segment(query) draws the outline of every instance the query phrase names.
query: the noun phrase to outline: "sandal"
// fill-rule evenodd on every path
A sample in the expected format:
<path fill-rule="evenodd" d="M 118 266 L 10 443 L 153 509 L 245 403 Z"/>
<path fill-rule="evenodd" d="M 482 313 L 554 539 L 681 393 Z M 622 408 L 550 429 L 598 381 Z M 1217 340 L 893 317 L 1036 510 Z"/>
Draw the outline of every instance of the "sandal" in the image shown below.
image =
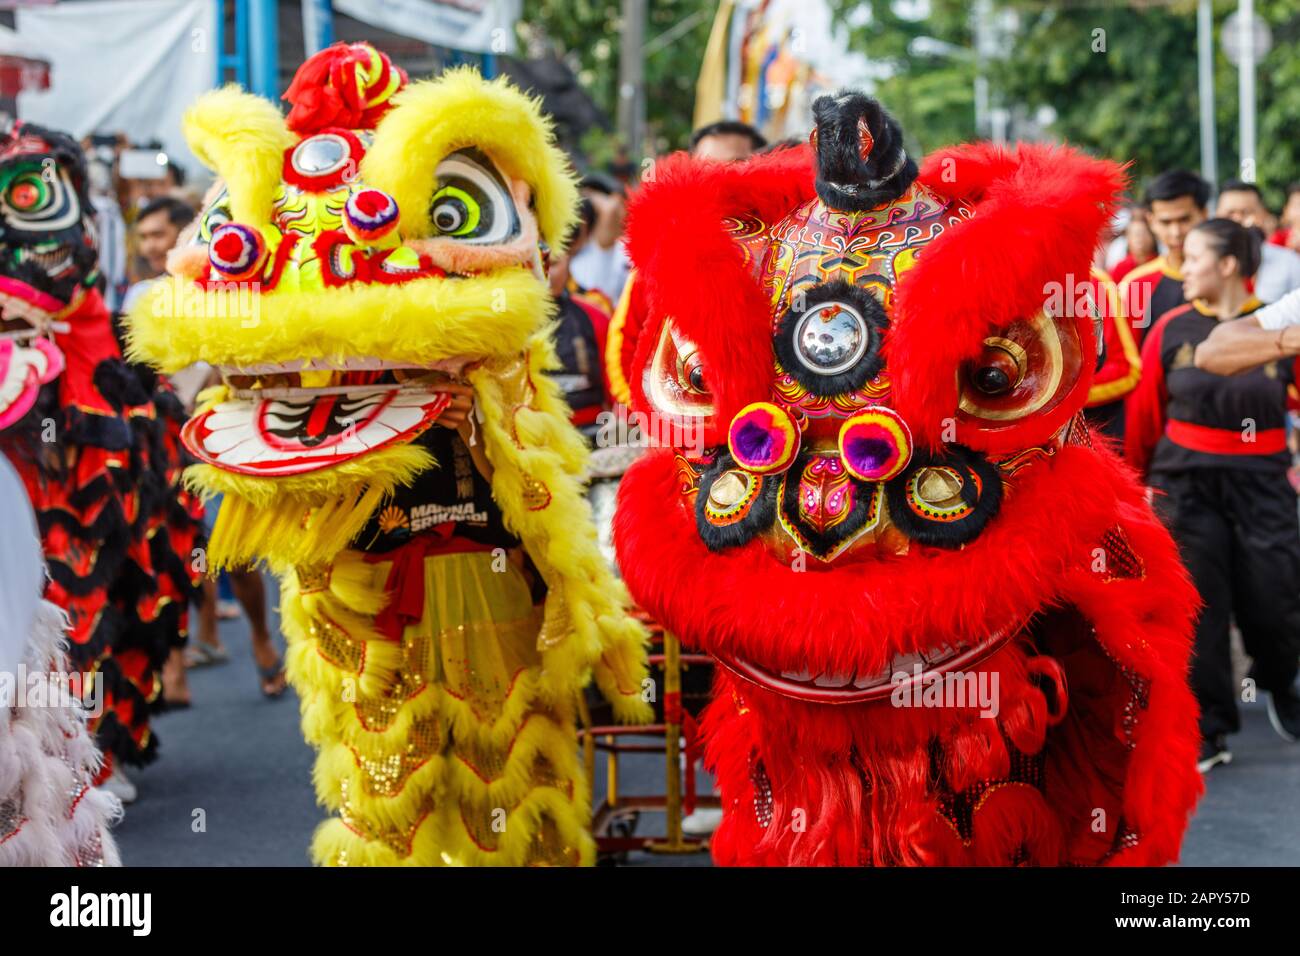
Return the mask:
<path fill-rule="evenodd" d="M 287 688 L 282 657 L 277 657 L 276 663 L 267 667 L 257 667 L 260 680 L 260 688 L 263 695 L 269 699 L 276 699 L 283 695 Z M 275 689 L 267 689 L 269 684 Z"/>
<path fill-rule="evenodd" d="M 208 666 L 226 663 L 229 659 L 229 653 L 224 646 L 218 645 L 214 647 L 201 640 L 196 640 L 185 652 L 185 666 L 191 668 Z"/>

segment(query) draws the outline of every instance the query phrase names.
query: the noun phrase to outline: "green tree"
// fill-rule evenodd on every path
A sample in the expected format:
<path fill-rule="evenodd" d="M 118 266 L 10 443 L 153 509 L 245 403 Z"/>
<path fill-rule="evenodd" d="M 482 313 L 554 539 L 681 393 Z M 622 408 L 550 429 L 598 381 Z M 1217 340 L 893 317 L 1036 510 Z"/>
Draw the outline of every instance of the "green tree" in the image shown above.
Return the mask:
<path fill-rule="evenodd" d="M 1003 32 L 987 70 L 993 103 L 1027 116 L 1046 106 L 1056 115 L 1046 132 L 1098 155 L 1129 163 L 1136 188 L 1160 170 L 1175 166 L 1200 168 L 1196 2 L 1188 0 L 990 0 L 993 18 L 1001 21 L 1010 13 L 1012 28 Z M 925 150 L 974 136 L 973 86 L 976 60 L 973 54 L 917 55 L 917 36 L 941 41 L 924 45 L 921 50 L 948 45 L 973 49 L 970 5 L 931 0 L 924 18 L 912 21 L 897 13 L 927 5 L 893 0 L 831 0 L 842 21 L 851 24 L 851 44 L 894 71 L 875 91 Z M 1270 24 L 1275 44 L 1257 69 L 1258 136 L 1257 179 L 1274 205 L 1280 205 L 1284 184 L 1300 179 L 1300 8 L 1294 0 L 1256 0 L 1256 12 Z M 1237 6 L 1236 0 L 1216 0 L 1214 7 L 1216 128 L 1221 178 L 1239 174 L 1237 73 L 1222 51 L 1222 22 Z"/>
<path fill-rule="evenodd" d="M 1196 168 L 1199 162 L 1195 8 L 1190 13 L 1163 8 L 1132 9 L 1122 5 L 1059 8 L 1015 0 L 1007 5 L 1019 15 L 1019 27 L 1005 59 L 997 62 L 993 80 L 1009 99 L 1031 107 L 1050 106 L 1057 114 L 1051 133 L 1099 155 L 1133 163 L 1133 172 L 1139 181 L 1164 168 L 1175 165 Z"/>
<path fill-rule="evenodd" d="M 649 0 L 645 33 L 648 147 L 660 151 L 684 146 L 691 130 L 696 81 L 717 4 L 716 0 Z M 612 120 L 618 113 L 618 85 L 622 10 L 620 0 L 524 0 L 520 31 L 525 48 L 548 47 L 573 67 L 581 85 Z M 611 146 L 588 139 L 591 150 L 599 154 L 612 152 Z"/>
<path fill-rule="evenodd" d="M 896 0 L 829 0 L 839 25 L 847 29 L 851 49 L 864 53 L 887 77 L 878 81 L 872 91 L 898 120 L 915 146 L 924 151 L 975 137 L 974 84 L 977 70 L 969 0 L 930 0 L 925 17 L 912 16 L 910 11 L 925 8 L 917 3 L 901 3 Z"/>
<path fill-rule="evenodd" d="M 1013 0 L 1007 4 L 1020 13 L 1021 28 L 1010 56 L 1001 64 L 995 81 L 1011 97 L 1033 105 L 1051 105 L 1058 115 L 1052 132 L 1097 153 L 1133 163 L 1132 174 L 1136 185 L 1163 169 L 1175 166 L 1198 169 L 1200 164 L 1196 7 L 1194 0 L 1175 0 L 1159 6 L 1101 4 L 1053 9 L 1041 3 Z M 1300 10 L 1292 0 L 1256 0 L 1256 12 L 1270 24 L 1275 43 L 1257 69 L 1258 154 L 1255 175 L 1275 203 L 1280 200 L 1281 186 L 1300 175 L 1300 145 L 1295 136 L 1297 111 L 1300 107 Z M 1216 134 L 1221 178 L 1239 175 L 1238 108 L 1238 73 L 1222 50 L 1222 23 L 1237 7 L 1235 0 L 1220 0 L 1214 4 L 1214 39 Z"/>

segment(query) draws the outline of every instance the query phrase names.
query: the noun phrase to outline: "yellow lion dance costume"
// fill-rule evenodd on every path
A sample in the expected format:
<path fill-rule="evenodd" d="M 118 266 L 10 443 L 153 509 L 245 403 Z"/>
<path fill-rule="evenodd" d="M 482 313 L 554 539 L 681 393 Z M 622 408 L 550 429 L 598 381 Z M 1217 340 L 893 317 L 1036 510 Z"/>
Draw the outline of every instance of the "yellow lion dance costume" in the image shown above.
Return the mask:
<path fill-rule="evenodd" d="M 546 369 L 554 363 L 541 247 L 560 247 L 576 213 L 576 187 L 537 103 L 507 84 L 463 69 L 414 85 L 375 48 L 337 44 L 306 61 L 286 95 L 293 107 L 286 120 L 271 103 L 231 87 L 203 96 L 185 118 L 188 142 L 220 177 L 194 230 L 170 255 L 169 273 L 129 315 L 131 353 L 167 373 L 207 360 L 224 373 L 184 429 L 185 444 L 201 461 L 186 477 L 203 494 L 225 496 L 210 545 L 210 568 L 264 561 L 281 577 L 288 677 L 300 696 L 304 734 L 319 752 L 313 776 L 319 800 L 335 814 L 318 828 L 311 852 L 318 865 L 506 865 L 591 863 L 590 802 L 573 732 L 580 693 L 592 674 L 620 719 L 646 719 L 644 632 L 625 612 L 626 595 L 601 558 L 582 488 L 587 452 Z M 457 384 L 472 386 L 474 409 L 459 429 L 439 426 Z"/>

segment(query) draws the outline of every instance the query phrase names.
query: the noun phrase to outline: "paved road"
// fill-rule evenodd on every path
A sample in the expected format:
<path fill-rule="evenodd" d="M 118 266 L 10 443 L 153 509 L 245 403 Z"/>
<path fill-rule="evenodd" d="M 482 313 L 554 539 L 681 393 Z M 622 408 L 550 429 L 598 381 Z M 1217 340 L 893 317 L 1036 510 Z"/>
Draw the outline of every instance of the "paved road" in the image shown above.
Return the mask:
<path fill-rule="evenodd" d="M 311 752 L 299 734 L 296 700 L 291 692 L 277 702 L 264 699 L 258 689 L 243 621 L 222 622 L 223 639 L 232 652 L 231 664 L 191 672 L 194 707 L 158 718 L 156 728 L 161 740 L 161 758 L 149 769 L 134 774 L 142 796 L 115 831 L 127 866 L 306 866 L 309 837 L 321 816 L 310 787 Z M 1233 739 L 1235 762 L 1210 774 L 1207 791 L 1185 841 L 1182 862 L 1187 865 L 1300 865 L 1300 746 L 1286 744 L 1272 732 L 1262 703 L 1245 706 L 1242 733 Z M 662 759 L 651 756 L 627 760 L 622 770 L 625 792 L 650 792 L 662 783 Z M 705 855 L 678 857 L 636 854 L 628 861 L 634 865 L 707 865 Z M 643 817 L 644 832 L 655 832 L 656 818 Z M 595 787 L 598 799 L 603 786 L 603 773 L 598 772 Z"/>

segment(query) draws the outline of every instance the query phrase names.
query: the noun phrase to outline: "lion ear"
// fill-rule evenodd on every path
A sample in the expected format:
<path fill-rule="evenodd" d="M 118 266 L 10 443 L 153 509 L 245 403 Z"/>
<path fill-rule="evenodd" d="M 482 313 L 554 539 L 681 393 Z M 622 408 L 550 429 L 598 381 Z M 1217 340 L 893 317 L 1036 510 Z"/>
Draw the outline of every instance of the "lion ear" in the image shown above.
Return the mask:
<path fill-rule="evenodd" d="M 228 184 L 233 221 L 257 226 L 270 220 L 274 194 L 280 183 L 284 152 L 296 141 L 274 104 L 232 85 L 202 95 L 184 115 L 183 130 L 189 145 L 199 159 Z"/>
<path fill-rule="evenodd" d="M 404 235 L 429 235 L 428 206 L 436 187 L 433 171 L 447 155 L 470 144 L 482 149 L 507 177 L 521 179 L 529 188 L 541 235 L 551 248 L 562 248 L 568 231 L 577 220 L 579 199 L 575 175 L 568 160 L 556 143 L 552 121 L 542 113 L 540 99 L 525 94 L 502 77 L 487 81 L 470 67 L 451 69 L 437 78 L 412 83 L 394 96 L 393 106 L 378 123 L 373 141 L 360 165 L 365 182 L 392 195 L 401 211 Z"/>
<path fill-rule="evenodd" d="M 1048 440 L 1084 404 L 1096 351 L 1091 310 L 1051 306 L 1059 289 L 1064 303 L 1076 302 L 1075 288 L 1090 281 L 1090 265 L 1100 236 L 1125 185 L 1124 168 L 1065 146 L 1021 143 L 1012 149 L 984 143 L 946 149 L 925 162 L 920 183 L 950 203 L 966 203 L 971 214 L 932 242 L 898 285 L 887 355 L 905 357 L 890 364 L 896 410 L 907 418 L 917 439 L 937 446 L 948 421 L 956 420 L 959 443 L 995 454 L 1020 449 Z M 1012 353 L 1023 351 L 1034 374 L 1022 379 L 1026 389 L 990 402 L 963 393 L 958 369 L 974 367 L 990 347 L 1000 348 L 1010 340 Z"/>

